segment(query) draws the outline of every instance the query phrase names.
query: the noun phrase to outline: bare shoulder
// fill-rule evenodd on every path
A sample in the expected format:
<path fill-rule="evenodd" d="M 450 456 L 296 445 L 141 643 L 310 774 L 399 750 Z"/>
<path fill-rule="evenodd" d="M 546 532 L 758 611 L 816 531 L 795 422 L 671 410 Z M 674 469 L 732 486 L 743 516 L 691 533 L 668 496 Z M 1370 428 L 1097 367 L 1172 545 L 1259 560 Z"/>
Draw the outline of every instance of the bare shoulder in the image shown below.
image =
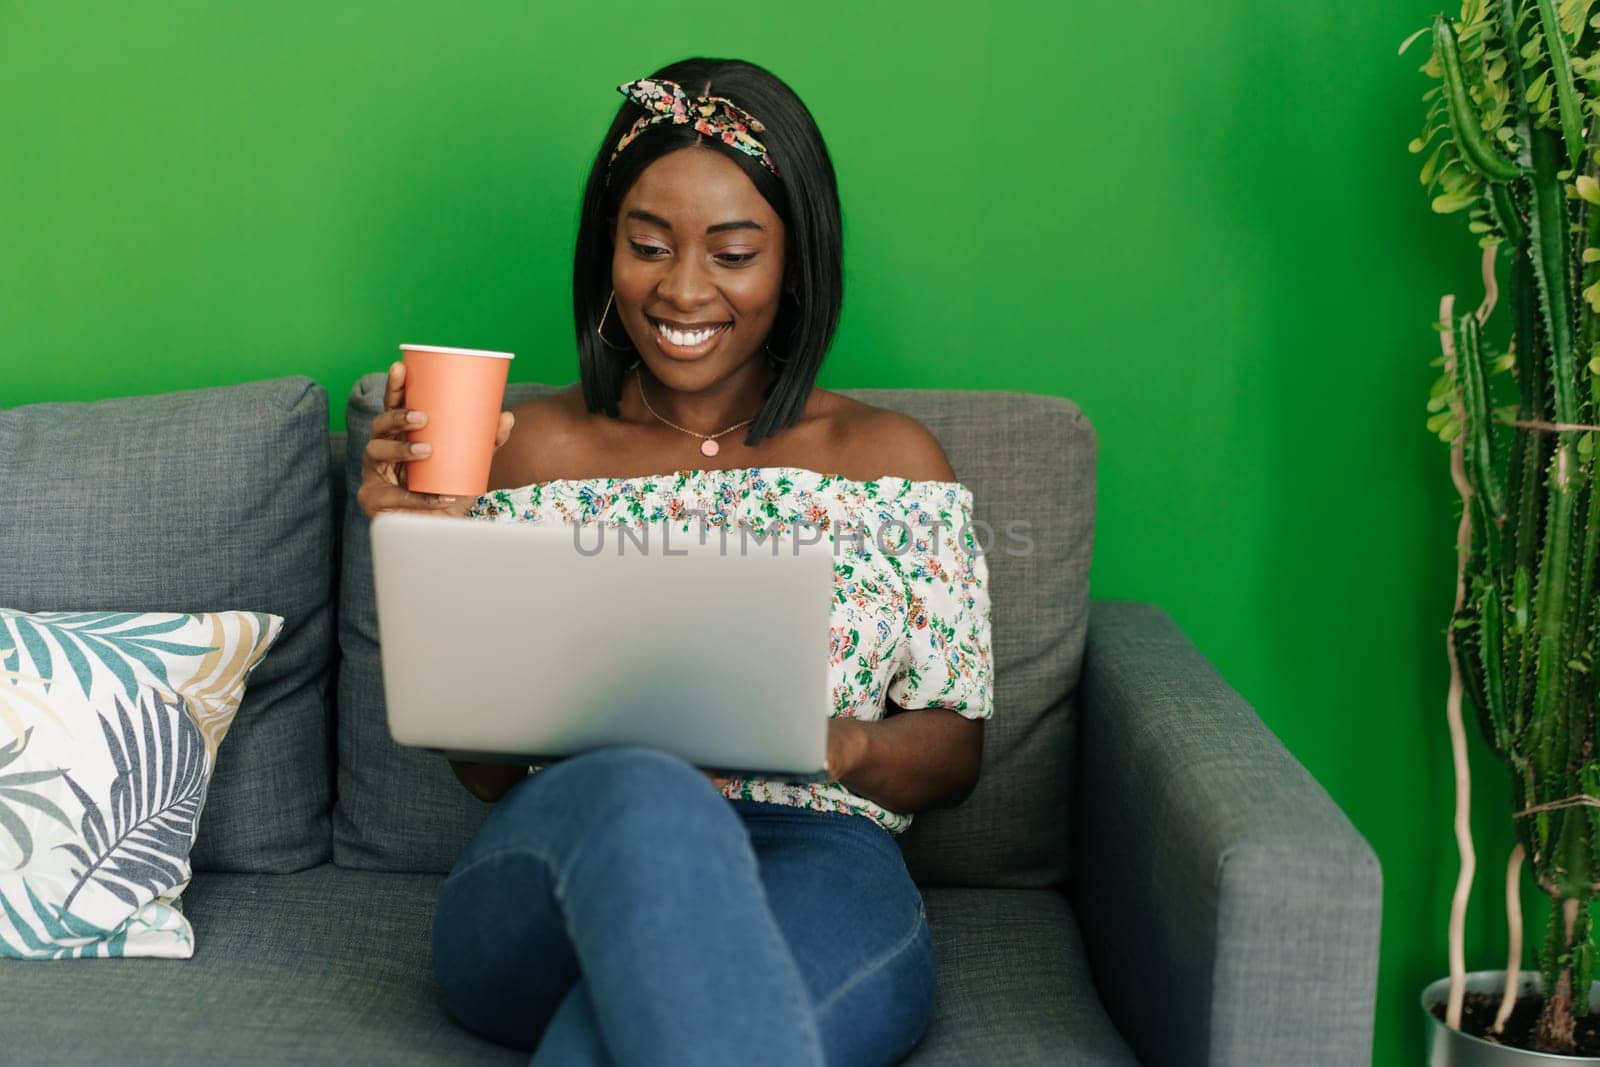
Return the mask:
<path fill-rule="evenodd" d="M 575 384 L 565 389 L 526 400 L 509 408 L 515 419 L 511 434 L 505 445 L 497 451 L 492 462 L 490 477 L 490 488 L 515 488 L 555 477 L 552 461 L 565 453 L 579 431 L 584 406 L 580 387 Z"/>
<path fill-rule="evenodd" d="M 870 457 L 868 461 L 875 470 L 875 475 L 892 476 L 913 480 L 955 481 L 955 475 L 947 456 L 937 438 L 921 422 L 906 414 L 852 400 L 855 406 L 847 412 L 844 420 L 847 454 Z"/>

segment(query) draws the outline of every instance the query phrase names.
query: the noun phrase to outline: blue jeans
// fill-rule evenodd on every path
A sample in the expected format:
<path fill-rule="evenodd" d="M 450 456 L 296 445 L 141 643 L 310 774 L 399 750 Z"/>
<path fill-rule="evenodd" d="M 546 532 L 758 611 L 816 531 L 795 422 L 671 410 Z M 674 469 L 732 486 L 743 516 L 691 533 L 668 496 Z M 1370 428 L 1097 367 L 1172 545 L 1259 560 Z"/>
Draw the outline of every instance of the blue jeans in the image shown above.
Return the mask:
<path fill-rule="evenodd" d="M 675 756 L 647 748 L 614 745 L 563 760 L 518 783 L 501 799 L 458 859 L 442 888 L 432 927 L 433 970 L 444 1005 L 462 1025 L 496 1042 L 533 1051 L 532 1064 L 877 1065 L 897 1063 L 919 1040 L 931 1015 L 935 985 L 934 955 L 923 902 L 892 836 L 867 817 L 724 798 L 700 771 Z"/>

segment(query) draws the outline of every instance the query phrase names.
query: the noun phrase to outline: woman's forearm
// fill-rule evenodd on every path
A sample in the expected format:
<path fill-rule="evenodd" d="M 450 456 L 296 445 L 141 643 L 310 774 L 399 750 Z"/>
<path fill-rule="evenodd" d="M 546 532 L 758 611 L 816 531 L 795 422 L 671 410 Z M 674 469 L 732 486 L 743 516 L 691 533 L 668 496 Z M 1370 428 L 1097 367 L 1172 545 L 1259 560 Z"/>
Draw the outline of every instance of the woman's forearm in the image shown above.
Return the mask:
<path fill-rule="evenodd" d="M 890 810 L 909 813 L 933 807 L 949 807 L 962 802 L 976 784 L 981 763 L 983 723 L 943 708 L 896 710 L 891 703 L 887 717 L 874 721 L 837 718 L 830 726 L 840 734 L 839 743 L 846 769 L 838 778 L 849 790 Z"/>

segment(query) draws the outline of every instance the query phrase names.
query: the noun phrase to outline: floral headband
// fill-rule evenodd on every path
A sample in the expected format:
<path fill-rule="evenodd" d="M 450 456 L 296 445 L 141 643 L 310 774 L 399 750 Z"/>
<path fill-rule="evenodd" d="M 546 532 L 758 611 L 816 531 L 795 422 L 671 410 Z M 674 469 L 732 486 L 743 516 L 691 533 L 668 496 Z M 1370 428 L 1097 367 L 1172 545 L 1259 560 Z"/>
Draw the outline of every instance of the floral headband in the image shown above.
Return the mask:
<path fill-rule="evenodd" d="M 702 96 L 691 99 L 677 83 L 663 79 L 638 79 L 618 86 L 618 90 L 650 113 L 640 119 L 620 138 L 611 155 L 608 166 L 625 147 L 648 128 L 659 123 L 692 124 L 695 130 L 756 158 L 775 175 L 779 173 L 762 143 L 751 135 L 751 131 L 760 132 L 765 128 L 761 122 L 726 98 L 718 96 Z"/>

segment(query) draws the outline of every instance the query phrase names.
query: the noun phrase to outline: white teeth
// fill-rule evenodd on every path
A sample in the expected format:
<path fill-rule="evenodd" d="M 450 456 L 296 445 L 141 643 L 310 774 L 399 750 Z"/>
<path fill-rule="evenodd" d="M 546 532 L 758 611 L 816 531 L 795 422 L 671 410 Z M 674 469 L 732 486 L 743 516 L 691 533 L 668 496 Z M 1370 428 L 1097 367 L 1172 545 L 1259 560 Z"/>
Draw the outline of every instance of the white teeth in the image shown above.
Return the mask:
<path fill-rule="evenodd" d="M 683 347 L 695 347 L 705 342 L 721 329 L 720 327 L 689 332 L 678 330 L 656 321 L 655 326 L 661 336 L 672 344 Z"/>

